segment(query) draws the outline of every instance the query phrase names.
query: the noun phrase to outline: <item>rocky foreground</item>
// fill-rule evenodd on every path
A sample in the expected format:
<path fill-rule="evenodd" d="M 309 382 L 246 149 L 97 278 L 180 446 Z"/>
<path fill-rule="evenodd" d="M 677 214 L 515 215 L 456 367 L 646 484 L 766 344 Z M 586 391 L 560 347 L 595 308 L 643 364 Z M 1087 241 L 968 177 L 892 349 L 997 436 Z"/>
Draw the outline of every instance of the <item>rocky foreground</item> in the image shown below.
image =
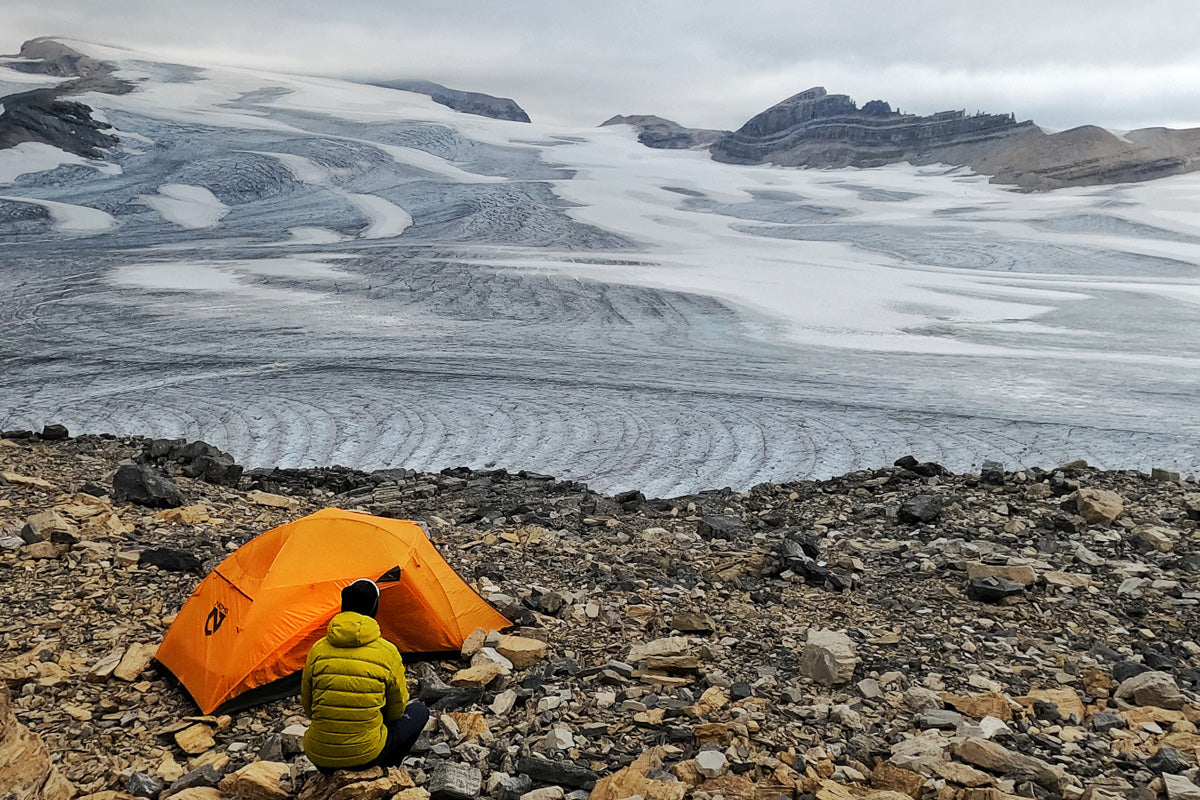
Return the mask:
<path fill-rule="evenodd" d="M 72 437 L 52 426 L 42 434 L 8 433 L 0 448 L 0 797 L 176 797 L 180 800 L 399 797 L 403 800 L 623 800 L 767 800 L 816 797 L 820 800 L 1000 800 L 1004 797 L 1198 799 L 1200 639 L 1197 628 L 1200 486 L 1171 472 L 1099 472 L 1081 463 L 1015 472 L 987 462 L 981 474 L 955 475 L 915 459 L 826 481 L 803 481 L 654 501 L 635 492 L 611 497 L 542 475 L 457 469 L 435 474 L 341 469 L 246 471 L 208 445 L 105 437 Z M 187 694 L 152 662 L 155 647 L 193 586 L 225 555 L 261 531 L 329 505 L 419 520 L 453 566 L 519 627 L 471 636 L 463 654 L 409 666 L 410 688 L 435 710 L 429 728 L 404 769 L 320 777 L 297 749 L 305 721 L 294 699 L 227 716 L 200 716 Z"/>

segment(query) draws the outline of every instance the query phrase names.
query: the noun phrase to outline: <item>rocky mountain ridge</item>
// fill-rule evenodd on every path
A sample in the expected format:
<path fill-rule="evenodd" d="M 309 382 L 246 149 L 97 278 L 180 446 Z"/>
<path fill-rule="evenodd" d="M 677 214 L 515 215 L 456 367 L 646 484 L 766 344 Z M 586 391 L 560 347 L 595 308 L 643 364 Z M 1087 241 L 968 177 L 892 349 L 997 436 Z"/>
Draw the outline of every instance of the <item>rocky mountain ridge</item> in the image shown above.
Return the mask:
<path fill-rule="evenodd" d="M 814 87 L 784 100 L 752 118 L 736 131 L 724 131 L 709 148 L 715 160 L 731 163 L 768 163 L 784 166 L 821 168 L 854 167 L 866 168 L 904 162 L 920 165 L 938 163 L 968 167 L 978 173 L 993 175 L 992 182 L 1033 190 L 1147 180 L 1200 170 L 1200 130 L 1142 129 L 1120 137 L 1091 125 L 1057 133 L 1046 133 L 1030 121 L 1018 122 L 1014 116 L 946 111 L 923 117 L 897 112 L 886 101 L 872 100 L 861 108 L 847 95 L 830 94 L 822 87 Z M 697 137 L 685 146 L 683 136 L 665 137 L 655 132 L 681 127 L 660 118 L 613 118 L 637 127 L 641 143 L 654 147 L 700 147 L 709 143 Z"/>
<path fill-rule="evenodd" d="M 470 114 L 497 119 L 529 123 L 531 120 L 526 111 L 510 98 L 500 98 L 483 93 L 452 89 L 430 81 L 422 80 L 396 80 L 392 81 L 373 82 L 374 85 L 428 95 L 435 102 L 455 110 Z"/>
<path fill-rule="evenodd" d="M 16 718 L 0 717 L 0 777 L 19 742 L 38 735 L 53 756 L 31 745 L 19 797 L 67 797 L 56 774 L 94 800 L 365 797 L 410 800 L 619 800 L 634 795 L 661 800 L 857 800 L 1004 800 L 1015 797 L 1091 800 L 1192 797 L 1200 769 L 1200 646 L 1197 634 L 1200 484 L 1172 473 L 1098 472 L 1081 463 L 1014 470 L 989 462 L 977 474 L 957 475 L 915 459 L 826 481 L 801 481 L 657 500 L 633 491 L 611 497 L 543 475 L 489 471 L 242 470 L 229 456 L 204 443 L 84 436 L 51 425 L 41 435 L 12 431 L 0 438 L 1 688 Z M 453 566 L 519 627 L 503 636 L 480 630 L 457 656 L 409 665 L 412 692 L 434 708 L 433 720 L 404 769 L 320 777 L 298 750 L 305 722 L 294 699 L 223 717 L 201 717 L 180 687 L 152 664 L 155 645 L 202 574 L 255 534 L 329 504 L 419 520 Z"/>

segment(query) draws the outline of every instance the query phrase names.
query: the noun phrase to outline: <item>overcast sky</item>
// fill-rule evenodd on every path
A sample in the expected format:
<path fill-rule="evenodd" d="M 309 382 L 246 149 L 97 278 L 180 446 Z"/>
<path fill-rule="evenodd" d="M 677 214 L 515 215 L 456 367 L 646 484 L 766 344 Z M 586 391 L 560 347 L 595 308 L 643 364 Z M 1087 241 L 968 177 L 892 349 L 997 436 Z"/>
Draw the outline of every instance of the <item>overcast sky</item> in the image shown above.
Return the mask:
<path fill-rule="evenodd" d="M 881 98 L 906 111 L 920 113 L 957 109 L 1010 113 L 1057 130 L 1090 123 L 1118 129 L 1152 126 L 1200 127 L 1200 3 L 1195 0 L 877 0 L 726 0 L 328 0 L 0 0 L 0 52 L 14 53 L 22 41 L 41 35 L 60 35 L 140 49 L 166 58 L 354 78 L 425 78 L 453 87 L 512 97 L 537 121 L 594 125 L 615 114 L 658 114 L 692 127 L 735 128 L 765 107 L 816 84 L 863 102 Z"/>

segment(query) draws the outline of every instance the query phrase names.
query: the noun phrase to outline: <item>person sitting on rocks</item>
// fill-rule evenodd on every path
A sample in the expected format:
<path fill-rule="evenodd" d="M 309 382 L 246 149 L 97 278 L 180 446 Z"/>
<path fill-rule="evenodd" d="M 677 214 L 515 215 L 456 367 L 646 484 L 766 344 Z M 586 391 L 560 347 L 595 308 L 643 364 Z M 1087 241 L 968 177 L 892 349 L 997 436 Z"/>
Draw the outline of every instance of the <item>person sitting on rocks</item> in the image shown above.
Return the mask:
<path fill-rule="evenodd" d="M 429 718 L 429 710 L 419 702 L 409 703 L 404 664 L 395 645 L 381 637 L 381 630 L 375 619 L 379 607 L 380 589 L 374 581 L 361 578 L 341 591 L 341 611 L 329 623 L 327 633 L 310 651 L 302 675 L 301 698 L 303 709 L 312 722 L 304 737 L 304 753 L 325 774 L 336 769 L 360 769 L 375 766 L 397 766 L 412 748 Z"/>

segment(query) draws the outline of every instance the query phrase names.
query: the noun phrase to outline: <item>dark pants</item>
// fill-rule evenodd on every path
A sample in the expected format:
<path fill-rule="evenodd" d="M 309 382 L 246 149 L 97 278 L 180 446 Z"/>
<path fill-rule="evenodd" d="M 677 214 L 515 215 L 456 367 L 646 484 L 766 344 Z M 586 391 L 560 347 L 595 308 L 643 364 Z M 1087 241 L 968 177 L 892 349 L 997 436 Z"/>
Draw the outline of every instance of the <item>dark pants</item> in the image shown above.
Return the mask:
<path fill-rule="evenodd" d="M 398 766 L 415 744 L 429 719 L 429 710 L 425 705 L 417 701 L 412 701 L 407 705 L 405 713 L 402 717 L 387 724 L 387 737 L 383 748 L 377 757 L 370 762 L 359 766 L 340 768 L 351 770 L 359 770 L 377 766 L 384 767 Z M 336 769 L 317 766 L 322 774 L 332 774 Z"/>
<path fill-rule="evenodd" d="M 402 717 L 388 724 L 387 740 L 382 751 L 369 766 L 379 766 L 384 767 L 399 766 L 401 762 L 409 753 L 422 732 L 430 716 L 428 708 L 418 701 L 412 701 L 407 705 L 405 713 Z"/>

